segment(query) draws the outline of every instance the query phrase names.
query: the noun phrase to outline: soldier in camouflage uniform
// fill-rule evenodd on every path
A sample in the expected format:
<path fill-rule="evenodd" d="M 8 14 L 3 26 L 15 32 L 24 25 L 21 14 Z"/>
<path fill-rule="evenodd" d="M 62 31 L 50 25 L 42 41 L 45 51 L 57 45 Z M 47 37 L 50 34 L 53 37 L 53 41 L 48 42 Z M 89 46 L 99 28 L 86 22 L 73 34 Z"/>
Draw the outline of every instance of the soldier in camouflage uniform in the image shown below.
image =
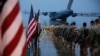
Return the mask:
<path fill-rule="evenodd" d="M 73 51 L 75 47 L 75 43 L 77 38 L 78 30 L 76 26 L 76 23 L 74 22 L 73 21 L 70 27 L 69 27 L 68 40 L 70 42 L 71 48 Z"/>
<path fill-rule="evenodd" d="M 89 32 L 89 41 L 88 39 L 89 43 L 88 41 L 89 45 L 88 45 L 90 48 L 90 53 L 92 54 L 94 48 L 95 38 L 95 32 L 96 34 L 95 27 L 96 29 L 95 21 L 92 20 L 90 23 Z"/>
<path fill-rule="evenodd" d="M 68 34 L 69 30 L 69 26 L 67 25 L 65 25 L 62 29 L 62 36 L 64 40 L 64 45 L 68 44 L 67 43 Z"/>
<path fill-rule="evenodd" d="M 57 37 L 57 27 L 56 25 L 53 29 L 53 32 L 56 37 Z"/>
<path fill-rule="evenodd" d="M 65 24 L 61 24 L 59 27 L 59 32 L 60 34 L 59 33 L 60 37 L 61 40 L 63 45 L 65 45 L 65 41 L 64 36 L 65 38 L 64 34 L 66 34 L 65 31 L 66 27 Z"/>
<path fill-rule="evenodd" d="M 62 29 L 63 25 L 59 25 L 57 28 L 57 30 L 58 38 L 61 39 L 62 37 Z"/>
<path fill-rule="evenodd" d="M 80 32 L 79 42 L 80 46 L 80 52 L 81 56 L 86 56 L 87 54 L 87 42 L 89 30 L 87 27 L 86 21 L 85 23 L 84 21 L 83 26 L 80 30 Z"/>
<path fill-rule="evenodd" d="M 94 46 L 94 50 L 92 54 L 94 55 L 92 56 L 100 56 L 100 19 L 96 19 L 96 27 L 95 32 L 96 30 L 95 37 Z"/>

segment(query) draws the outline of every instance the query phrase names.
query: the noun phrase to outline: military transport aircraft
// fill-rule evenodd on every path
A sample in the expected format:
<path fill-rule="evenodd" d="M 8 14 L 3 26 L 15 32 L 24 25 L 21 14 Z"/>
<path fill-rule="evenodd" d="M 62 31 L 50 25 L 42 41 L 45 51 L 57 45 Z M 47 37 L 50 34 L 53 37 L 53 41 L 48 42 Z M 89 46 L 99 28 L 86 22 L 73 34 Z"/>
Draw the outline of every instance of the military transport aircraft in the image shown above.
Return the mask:
<path fill-rule="evenodd" d="M 67 7 L 65 10 L 58 12 L 53 11 L 55 12 L 41 12 L 41 14 L 45 16 L 49 15 L 50 19 L 50 24 L 53 25 L 51 24 L 57 25 L 55 24 L 60 24 L 64 23 L 65 24 L 67 20 L 68 17 L 70 16 L 74 17 L 79 16 L 84 16 L 88 17 L 86 16 L 95 17 L 99 17 L 100 15 L 100 13 L 73 13 L 75 12 L 71 9 L 72 3 L 73 5 L 73 0 L 69 0 Z M 28 12 L 24 11 L 25 14 L 28 14 Z"/>

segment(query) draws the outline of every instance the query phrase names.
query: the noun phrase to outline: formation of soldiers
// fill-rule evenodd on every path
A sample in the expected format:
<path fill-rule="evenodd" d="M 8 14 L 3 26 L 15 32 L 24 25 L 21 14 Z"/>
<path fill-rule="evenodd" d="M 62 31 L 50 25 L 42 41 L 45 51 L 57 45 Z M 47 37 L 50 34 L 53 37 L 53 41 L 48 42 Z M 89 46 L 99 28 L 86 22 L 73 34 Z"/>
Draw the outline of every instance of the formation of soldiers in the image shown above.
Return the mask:
<path fill-rule="evenodd" d="M 58 25 L 54 25 L 45 27 L 45 29 L 53 33 L 58 39 L 62 39 L 63 44 L 64 46 L 69 45 L 70 45 L 70 46 L 72 49 L 73 51 L 75 49 L 75 45 L 77 42 L 80 46 L 80 52 L 84 52 L 82 53 L 80 53 L 84 56 L 84 55 L 87 51 L 86 51 L 89 46 L 91 52 L 91 56 L 93 55 L 94 56 L 100 56 L 100 19 L 96 19 L 94 22 L 93 19 L 90 23 L 90 27 L 87 27 L 87 23 L 85 22 L 83 23 L 83 27 L 79 29 L 76 27 L 76 23 L 74 22 L 72 22 L 69 26 L 68 22 L 65 26 L 65 24 Z"/>

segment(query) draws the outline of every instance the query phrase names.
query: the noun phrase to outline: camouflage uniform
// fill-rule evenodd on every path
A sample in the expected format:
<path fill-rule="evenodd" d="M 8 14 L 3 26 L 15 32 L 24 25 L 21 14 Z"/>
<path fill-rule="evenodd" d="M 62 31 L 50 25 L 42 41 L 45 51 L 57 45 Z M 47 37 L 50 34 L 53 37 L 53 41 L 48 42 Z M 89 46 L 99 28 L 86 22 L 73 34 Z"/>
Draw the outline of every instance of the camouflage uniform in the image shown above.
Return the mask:
<path fill-rule="evenodd" d="M 75 44 L 77 37 L 78 30 L 76 26 L 75 25 L 71 25 L 73 26 L 70 26 L 68 30 L 69 30 L 68 34 L 68 38 L 67 38 L 72 50 L 76 50 L 73 48 L 75 48 Z"/>
<path fill-rule="evenodd" d="M 66 26 L 64 27 L 63 28 L 63 36 L 66 41 L 67 41 L 69 29 L 68 28 L 70 27 Z"/>
<path fill-rule="evenodd" d="M 80 31 L 79 41 L 80 47 L 80 53 L 82 56 L 86 56 L 87 54 L 87 41 L 89 30 L 88 28 L 82 28 Z"/>
<path fill-rule="evenodd" d="M 100 56 L 100 24 L 96 26 L 98 27 L 95 28 L 96 33 L 95 34 L 94 47 L 92 54 L 94 56 Z"/>
<path fill-rule="evenodd" d="M 69 30 L 69 34 L 67 35 L 69 35 L 68 40 L 70 42 L 76 41 L 78 32 L 78 30 L 76 26 L 70 26 Z"/>

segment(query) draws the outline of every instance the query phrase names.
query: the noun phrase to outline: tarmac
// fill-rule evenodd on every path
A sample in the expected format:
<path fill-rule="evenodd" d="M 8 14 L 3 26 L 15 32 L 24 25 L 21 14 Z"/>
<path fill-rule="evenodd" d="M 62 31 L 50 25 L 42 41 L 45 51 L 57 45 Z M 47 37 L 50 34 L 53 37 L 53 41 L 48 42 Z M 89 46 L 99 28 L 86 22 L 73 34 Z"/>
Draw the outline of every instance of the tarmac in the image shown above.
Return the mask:
<path fill-rule="evenodd" d="M 44 30 L 42 33 L 42 35 L 39 39 L 39 46 L 40 52 L 40 56 L 59 56 L 59 54 L 58 54 L 55 46 L 52 39 L 51 38 L 50 33 Z M 80 53 L 80 45 L 76 44 L 75 49 L 75 56 L 81 56 Z M 87 56 L 90 56 L 89 48 L 88 47 L 88 52 Z"/>

